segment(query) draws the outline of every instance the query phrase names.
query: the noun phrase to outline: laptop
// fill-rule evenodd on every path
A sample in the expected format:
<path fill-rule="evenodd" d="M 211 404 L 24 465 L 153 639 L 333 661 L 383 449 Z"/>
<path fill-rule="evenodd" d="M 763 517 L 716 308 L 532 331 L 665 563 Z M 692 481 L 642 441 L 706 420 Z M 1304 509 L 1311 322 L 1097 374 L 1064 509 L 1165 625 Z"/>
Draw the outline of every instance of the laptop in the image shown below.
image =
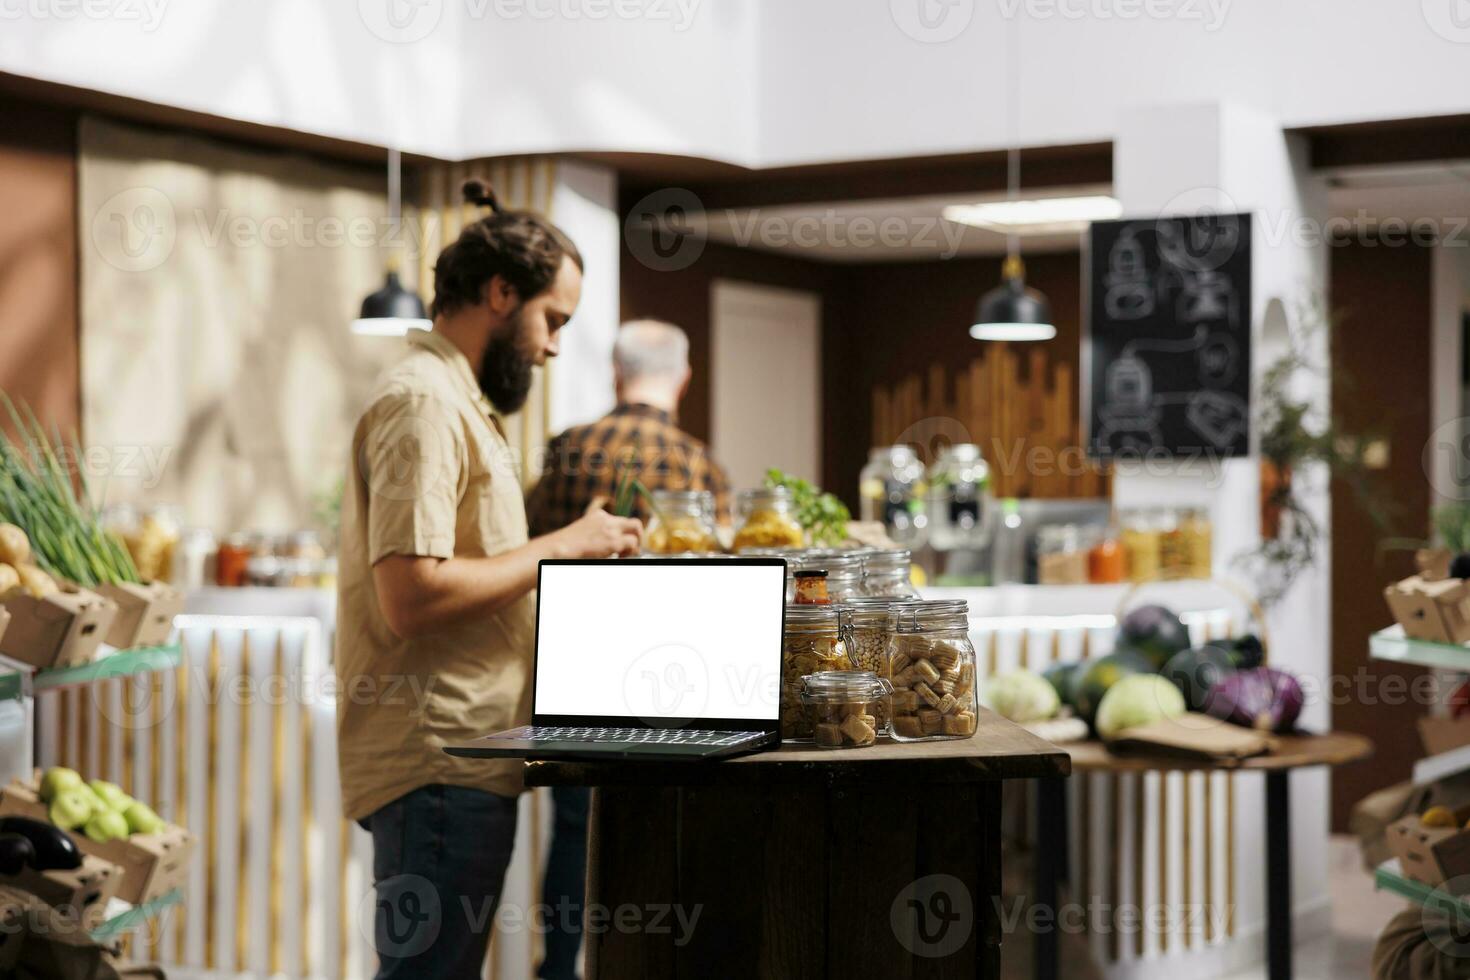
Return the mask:
<path fill-rule="evenodd" d="M 785 561 L 779 558 L 723 559 L 639 558 L 592 560 L 544 560 L 539 565 L 532 725 L 491 734 L 445 750 L 455 756 L 627 760 L 713 759 L 756 751 L 779 744 L 780 668 L 785 608 Z"/>

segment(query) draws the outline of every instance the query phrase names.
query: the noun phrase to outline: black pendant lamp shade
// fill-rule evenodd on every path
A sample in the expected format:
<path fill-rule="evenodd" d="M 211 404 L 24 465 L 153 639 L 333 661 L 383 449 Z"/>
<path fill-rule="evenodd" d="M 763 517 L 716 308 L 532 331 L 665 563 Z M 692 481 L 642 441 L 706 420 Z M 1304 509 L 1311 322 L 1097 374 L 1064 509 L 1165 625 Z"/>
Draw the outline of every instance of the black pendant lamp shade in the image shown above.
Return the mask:
<path fill-rule="evenodd" d="M 353 332 L 367 335 L 400 336 L 410 329 L 429 329 L 432 325 L 420 296 L 407 290 L 402 284 L 396 271 L 391 269 L 387 272 L 384 286 L 364 299 L 359 317 L 353 324 Z"/>
<path fill-rule="evenodd" d="M 369 336 L 402 336 L 412 329 L 430 330 L 432 324 L 420 297 L 403 286 L 398 275 L 399 256 L 391 253 L 387 259 L 385 283 L 383 287 L 367 296 L 362 303 L 359 316 L 352 324 L 352 333 Z M 388 148 L 388 197 L 390 226 L 395 238 L 400 228 L 401 192 L 401 163 L 399 150 Z"/>
<path fill-rule="evenodd" d="M 974 339 L 1002 341 L 1039 341 L 1053 339 L 1056 334 L 1048 301 L 1039 291 L 1025 287 L 1024 268 L 1018 255 L 1010 254 L 1003 265 L 1001 284 L 983 295 L 978 303 L 970 334 Z"/>

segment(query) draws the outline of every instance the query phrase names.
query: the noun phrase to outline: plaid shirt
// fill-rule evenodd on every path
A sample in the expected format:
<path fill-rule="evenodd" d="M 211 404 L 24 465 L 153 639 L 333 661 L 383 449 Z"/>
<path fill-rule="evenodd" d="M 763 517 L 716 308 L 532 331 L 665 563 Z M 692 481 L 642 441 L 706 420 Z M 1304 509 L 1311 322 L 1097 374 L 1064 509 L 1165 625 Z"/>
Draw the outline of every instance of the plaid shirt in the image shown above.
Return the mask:
<path fill-rule="evenodd" d="M 711 459 L 706 445 L 676 427 L 667 413 L 644 404 L 624 403 L 596 422 L 572 428 L 551 440 L 541 478 L 526 499 L 531 536 L 538 536 L 560 529 L 580 518 L 595 497 L 613 498 L 626 462 L 630 460 L 634 475 L 650 490 L 698 490 L 714 492 L 718 518 L 722 522 L 729 519 L 729 480 L 722 468 Z M 645 500 L 637 499 L 633 515 L 647 523 L 649 517 Z"/>

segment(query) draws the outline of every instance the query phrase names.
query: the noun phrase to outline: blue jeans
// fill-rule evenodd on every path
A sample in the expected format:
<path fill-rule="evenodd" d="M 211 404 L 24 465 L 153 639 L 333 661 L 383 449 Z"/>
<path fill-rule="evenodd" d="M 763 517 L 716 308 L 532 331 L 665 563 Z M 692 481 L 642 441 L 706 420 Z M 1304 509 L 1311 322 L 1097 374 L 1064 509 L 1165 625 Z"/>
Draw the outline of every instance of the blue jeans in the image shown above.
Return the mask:
<path fill-rule="evenodd" d="M 494 917 L 515 840 L 518 801 L 485 791 L 455 786 L 429 785 L 405 795 L 361 821 L 373 836 L 376 900 L 374 944 L 379 956 L 378 980 L 434 978 L 438 980 L 477 980 L 481 975 Z"/>
<path fill-rule="evenodd" d="M 552 787 L 554 811 L 553 833 L 548 854 L 541 900 L 546 906 L 545 956 L 536 975 L 542 980 L 575 980 L 577 957 L 582 938 L 586 867 L 587 831 L 590 791 L 582 787 Z"/>

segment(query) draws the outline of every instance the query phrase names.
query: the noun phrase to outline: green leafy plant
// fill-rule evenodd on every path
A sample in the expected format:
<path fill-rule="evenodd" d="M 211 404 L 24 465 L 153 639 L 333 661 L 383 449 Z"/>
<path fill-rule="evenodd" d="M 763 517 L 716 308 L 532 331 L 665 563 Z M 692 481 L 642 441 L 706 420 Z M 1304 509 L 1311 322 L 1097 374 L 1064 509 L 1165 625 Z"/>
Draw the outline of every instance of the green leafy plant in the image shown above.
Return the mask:
<path fill-rule="evenodd" d="M 1263 509 L 1279 513 L 1279 534 L 1264 537 L 1259 548 L 1236 557 L 1236 565 L 1258 585 L 1259 601 L 1266 607 L 1280 600 L 1303 573 L 1316 564 L 1321 552 L 1322 527 L 1301 496 L 1301 487 L 1295 479 L 1306 465 L 1317 464 L 1325 468 L 1329 476 L 1346 484 L 1378 528 L 1389 525 L 1391 507 L 1368 479 L 1367 448 L 1379 437 L 1369 432 L 1350 432 L 1338 418 L 1300 395 L 1296 382 L 1303 376 L 1328 374 L 1312 350 L 1319 335 L 1329 343 L 1335 324 L 1316 297 L 1298 307 L 1297 326 L 1288 333 L 1288 349 L 1266 368 L 1261 380 L 1256 422 L 1260 433 L 1260 453 L 1263 467 L 1274 467 L 1279 479 L 1262 501 Z M 1334 394 L 1340 401 L 1351 386 L 1350 380 L 1335 373 L 1330 377 Z"/>
<path fill-rule="evenodd" d="M 832 546 L 840 544 L 846 539 L 850 513 L 847 507 L 831 493 L 825 493 L 809 481 L 773 468 L 767 471 L 765 483 L 768 488 L 784 487 L 791 491 L 798 523 L 807 531 L 813 544 Z"/>
<path fill-rule="evenodd" d="M 1433 527 L 1443 545 L 1453 553 L 1458 554 L 1470 551 L 1470 503 L 1458 502 L 1436 507 L 1433 512 Z"/>
<path fill-rule="evenodd" d="M 99 518 L 100 507 L 94 500 L 80 465 L 73 470 L 62 462 L 65 456 L 77 461 L 83 457 L 74 438 L 68 451 L 56 429 L 48 433 L 27 405 L 19 407 L 7 396 L 0 394 L 18 437 L 0 437 L 0 520 L 19 526 L 29 537 L 35 564 L 48 573 L 84 586 L 140 582 L 140 576 L 124 544 L 104 528 Z"/>

